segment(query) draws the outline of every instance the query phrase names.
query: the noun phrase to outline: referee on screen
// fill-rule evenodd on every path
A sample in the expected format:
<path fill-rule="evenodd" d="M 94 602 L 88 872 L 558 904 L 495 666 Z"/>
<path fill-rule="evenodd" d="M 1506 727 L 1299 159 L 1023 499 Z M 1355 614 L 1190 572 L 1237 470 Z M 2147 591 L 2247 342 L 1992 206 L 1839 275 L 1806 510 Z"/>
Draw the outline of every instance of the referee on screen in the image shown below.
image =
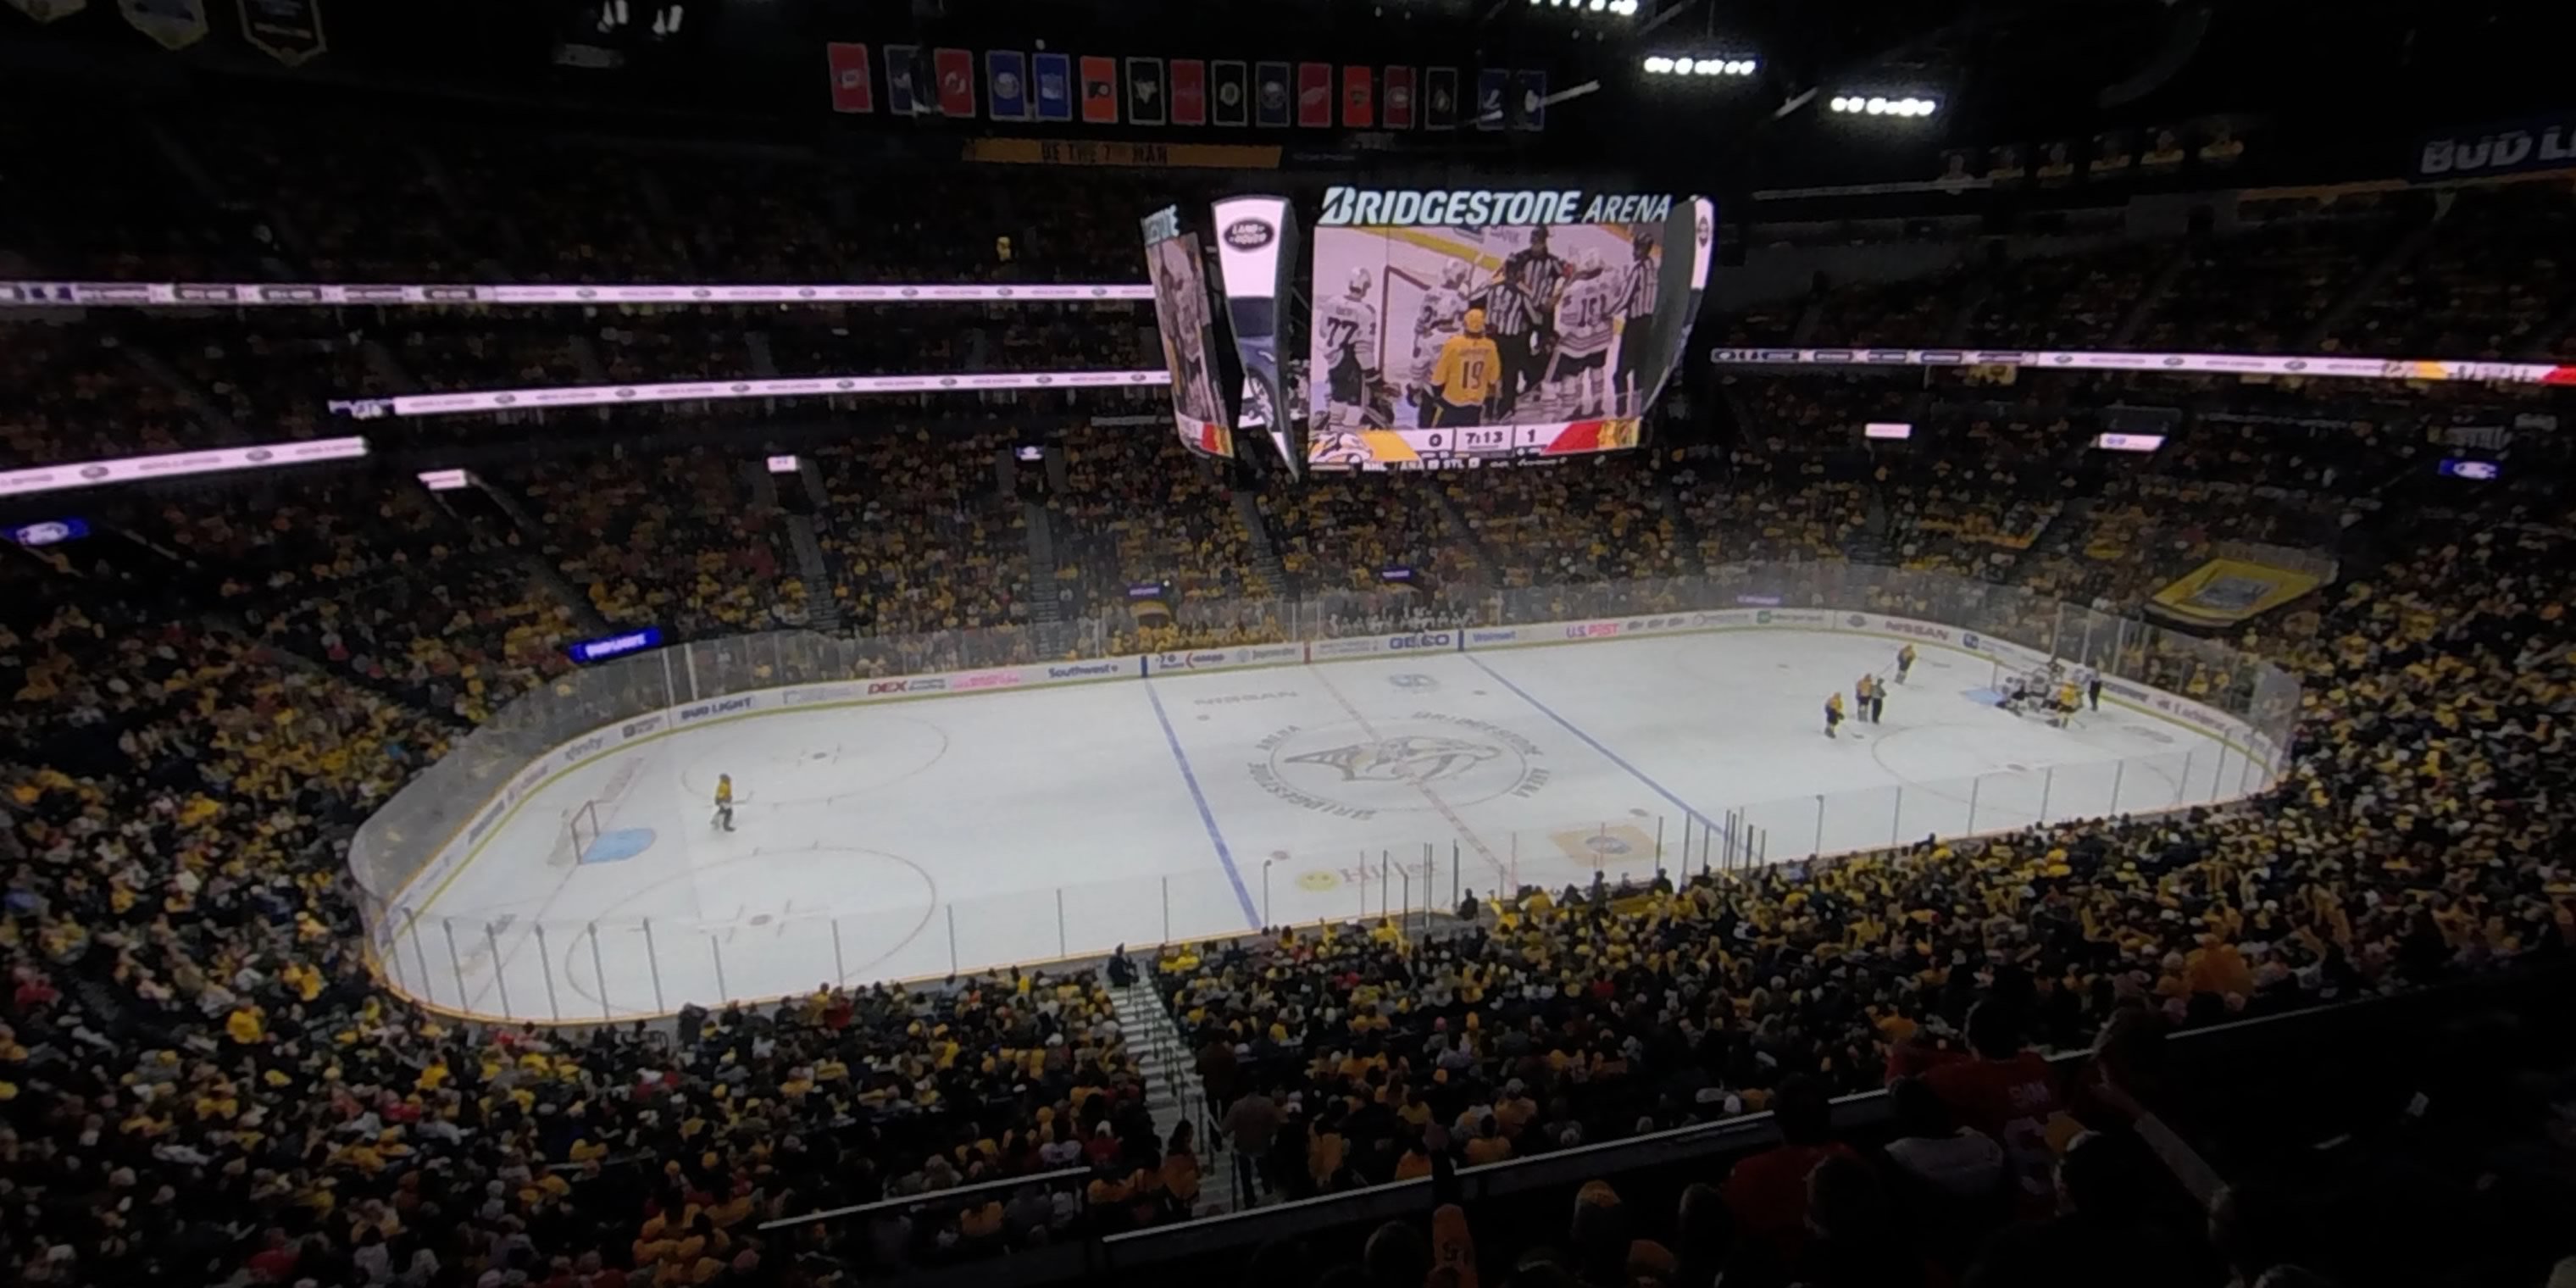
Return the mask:
<path fill-rule="evenodd" d="M 1540 226 L 1531 229 L 1529 247 L 1508 257 L 1498 279 L 1487 291 L 1485 305 L 1503 370 L 1496 390 L 1498 415 L 1505 420 L 1512 418 L 1522 386 L 1539 384 L 1545 364 L 1532 353 L 1535 336 L 1552 326 L 1554 306 L 1566 275 L 1564 261 L 1549 252 L 1547 228 Z"/>
<path fill-rule="evenodd" d="M 1650 330 L 1657 300 L 1659 266 L 1654 258 L 1655 242 L 1641 230 L 1632 242 L 1633 254 L 1620 311 L 1623 318 L 1612 375 L 1614 408 L 1621 414 L 1642 415 L 1642 407 L 1631 403 L 1644 397 L 1639 366 L 1650 355 Z"/>

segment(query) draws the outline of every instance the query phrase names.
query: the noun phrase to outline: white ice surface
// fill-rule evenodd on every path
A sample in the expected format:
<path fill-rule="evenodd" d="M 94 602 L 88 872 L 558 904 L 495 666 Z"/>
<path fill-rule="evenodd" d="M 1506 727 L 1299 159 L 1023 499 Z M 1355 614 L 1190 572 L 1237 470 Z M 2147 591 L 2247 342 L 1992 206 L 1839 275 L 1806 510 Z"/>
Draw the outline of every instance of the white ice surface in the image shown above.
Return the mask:
<path fill-rule="evenodd" d="M 1822 701 L 1866 672 L 1892 674 L 1894 644 L 1847 635 L 1744 631 L 1469 653 L 1443 653 L 769 714 L 671 735 L 577 769 L 530 798 L 390 946 L 388 967 L 408 992 L 470 1012 L 541 1019 L 644 1015 L 695 1002 L 781 996 L 826 982 L 915 977 L 1425 903 L 1454 906 L 1457 890 L 1581 882 L 1751 856 L 1772 862 L 1909 840 L 2234 797 L 2255 785 L 2241 755 L 2175 722 L 2109 706 L 2064 730 L 2005 714 L 1968 696 L 1995 678 L 1987 663 L 1930 648 L 1888 700 L 1885 723 L 1823 736 Z M 642 845 L 631 858 L 572 864 L 566 820 L 594 800 L 609 844 Z M 741 798 L 732 834 L 713 828 L 709 803 L 716 774 L 731 773 Z"/>

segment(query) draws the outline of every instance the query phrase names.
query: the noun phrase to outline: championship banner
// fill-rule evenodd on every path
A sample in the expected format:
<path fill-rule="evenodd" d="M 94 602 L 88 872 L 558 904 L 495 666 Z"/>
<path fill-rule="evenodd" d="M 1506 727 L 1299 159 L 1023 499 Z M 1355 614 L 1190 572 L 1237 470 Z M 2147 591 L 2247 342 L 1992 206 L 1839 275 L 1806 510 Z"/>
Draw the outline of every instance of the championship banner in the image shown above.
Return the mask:
<path fill-rule="evenodd" d="M 1139 125 L 1162 125 L 1166 120 L 1166 111 L 1162 62 L 1159 58 L 1129 57 L 1126 61 L 1128 96 L 1128 122 Z"/>
<path fill-rule="evenodd" d="M 1373 70 L 1367 66 L 1345 65 L 1342 71 L 1341 123 L 1346 129 L 1369 129 L 1374 127 Z"/>
<path fill-rule="evenodd" d="M 6 0 L 11 5 L 38 23 L 49 23 L 82 11 L 86 6 L 89 0 Z"/>
<path fill-rule="evenodd" d="M 1644 414 L 1677 365 L 1702 261 L 1691 243 L 1702 203 L 1655 194 L 1588 193 L 1577 190 L 1386 190 L 1329 187 L 1316 223 L 1308 360 L 1307 465 L 1315 470 L 1455 468 L 1638 446 Z"/>
<path fill-rule="evenodd" d="M 993 120 L 1023 121 L 1029 119 L 1030 107 L 1024 54 L 1018 51 L 989 51 L 986 56 L 988 83 L 987 97 L 989 114 Z"/>
<path fill-rule="evenodd" d="M 1175 125 L 1197 126 L 1206 124 L 1206 63 L 1199 59 L 1173 59 L 1170 64 L 1171 84 L 1171 122 Z"/>
<path fill-rule="evenodd" d="M 1143 221 L 1149 277 L 1154 290 L 1158 335 L 1170 374 L 1174 423 L 1184 447 L 1197 454 L 1229 459 L 1235 454 L 1230 420 L 1219 393 L 1219 370 L 1213 345 L 1210 302 L 1197 234 L 1181 229 L 1177 206 L 1156 213 Z"/>
<path fill-rule="evenodd" d="M 1246 196 L 1220 200 L 1211 207 L 1227 313 L 1243 373 L 1243 397 L 1237 422 L 1243 429 L 1265 428 L 1292 478 L 1300 475 L 1302 463 L 1292 427 L 1298 413 L 1290 405 L 1282 366 L 1285 306 L 1291 295 L 1290 272 L 1297 261 L 1297 226 L 1290 202 L 1278 196 Z"/>
<path fill-rule="evenodd" d="M 1296 88 L 1297 120 L 1299 126 L 1307 128 L 1331 128 L 1333 120 L 1332 65 L 1324 63 L 1298 63 Z"/>
<path fill-rule="evenodd" d="M 298 66 L 328 51 L 319 9 L 320 0 L 238 0 L 242 27 L 246 41 L 289 67 Z"/>
<path fill-rule="evenodd" d="M 1211 144 L 1168 144 L 1078 140 L 986 139 L 968 141 L 962 159 L 982 163 L 1153 168 L 1279 169 L 1282 150 L 1279 146 Z"/>
<path fill-rule="evenodd" d="M 1222 60 L 1211 64 L 1213 109 L 1210 118 L 1216 126 L 1242 127 L 1248 123 L 1250 92 L 1246 66 L 1243 62 Z"/>
<path fill-rule="evenodd" d="M 915 78 L 917 47 L 908 45 L 887 45 L 885 49 L 887 111 L 894 116 L 914 116 L 922 109 Z"/>
<path fill-rule="evenodd" d="M 1424 128 L 1432 130 L 1451 130 L 1457 126 L 1459 97 L 1459 71 L 1453 67 L 1431 67 L 1426 71 L 1425 86 L 1426 99 Z"/>
<path fill-rule="evenodd" d="M 2446 131 L 2417 138 L 2409 162 L 2408 177 L 2418 182 L 2576 167 L 2576 109 L 2522 120 Z"/>
<path fill-rule="evenodd" d="M 1389 66 L 1383 72 L 1383 97 L 1382 126 L 1390 131 L 1414 128 L 1414 96 L 1415 73 L 1413 67 Z"/>
<path fill-rule="evenodd" d="M 872 113 L 874 109 L 869 47 L 865 43 L 827 43 L 827 63 L 829 70 L 832 108 L 837 113 Z"/>
<path fill-rule="evenodd" d="M 168 50 L 179 51 L 196 43 L 208 33 L 209 25 L 203 0 L 119 0 L 119 8 L 127 23 Z"/>
<path fill-rule="evenodd" d="M 1485 68 L 1479 70 L 1473 109 L 1475 114 L 1474 125 L 1478 130 L 1502 130 L 1505 126 L 1508 115 L 1506 104 L 1508 72 L 1502 69 Z"/>
<path fill-rule="evenodd" d="M 1074 118 L 1072 69 L 1069 54 L 1041 52 L 1034 56 L 1033 63 L 1035 74 L 1035 116 L 1039 121 L 1068 122 Z"/>
<path fill-rule="evenodd" d="M 956 48 L 937 48 L 934 53 L 934 72 L 937 83 L 937 94 L 941 114 L 951 118 L 971 118 L 976 115 L 975 80 L 973 51 Z"/>
<path fill-rule="evenodd" d="M 1082 119 L 1088 124 L 1116 124 L 1119 120 L 1119 110 L 1116 60 L 1101 56 L 1085 56 L 1081 59 L 1082 103 Z"/>
<path fill-rule="evenodd" d="M 1264 128 L 1285 128 L 1292 122 L 1292 92 L 1290 86 L 1290 65 L 1284 62 L 1263 62 L 1256 65 L 1254 93 L 1256 124 Z"/>

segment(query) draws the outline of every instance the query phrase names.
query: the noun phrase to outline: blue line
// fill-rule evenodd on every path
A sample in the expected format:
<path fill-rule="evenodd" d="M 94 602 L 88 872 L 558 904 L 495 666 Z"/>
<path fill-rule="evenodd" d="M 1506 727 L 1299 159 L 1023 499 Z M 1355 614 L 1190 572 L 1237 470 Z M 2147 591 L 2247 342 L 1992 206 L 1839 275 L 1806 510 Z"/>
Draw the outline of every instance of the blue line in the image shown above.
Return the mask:
<path fill-rule="evenodd" d="M 1146 692 L 1186 786 L 1196 805 L 1204 826 L 1237 896 L 1249 928 L 1262 929 L 1260 917 L 1241 874 L 1203 793 L 1188 758 L 1183 750 L 1153 683 L 1148 680 Z"/>
<path fill-rule="evenodd" d="M 1471 650 L 1464 657 L 1541 713 L 1554 721 L 1594 750 L 1711 831 L 1724 830 L 1651 778 L 1617 755 L 1596 739 L 1492 668 Z"/>

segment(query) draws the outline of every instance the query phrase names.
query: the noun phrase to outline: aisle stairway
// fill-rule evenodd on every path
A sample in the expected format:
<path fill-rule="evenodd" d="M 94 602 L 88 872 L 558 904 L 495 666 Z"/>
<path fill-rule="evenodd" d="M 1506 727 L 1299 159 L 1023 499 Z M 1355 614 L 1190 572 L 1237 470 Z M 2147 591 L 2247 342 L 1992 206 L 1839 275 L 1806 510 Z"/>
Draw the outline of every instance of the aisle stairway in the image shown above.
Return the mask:
<path fill-rule="evenodd" d="M 1112 1005 L 1126 1046 L 1135 1056 L 1145 1084 L 1146 1101 L 1158 1140 L 1168 1141 L 1175 1126 L 1186 1118 L 1194 1120 L 1203 1185 L 1196 1212 L 1203 1215 L 1235 1209 L 1231 1159 L 1219 1154 L 1208 1107 L 1189 1044 L 1149 980 L 1125 987 L 1112 987 Z"/>
<path fill-rule="evenodd" d="M 1045 506 L 1035 503 L 1022 503 L 1024 538 L 1032 592 L 1029 604 L 1030 623 L 1043 656 L 1063 657 L 1069 649 L 1070 635 L 1063 601 L 1050 514 Z"/>
<path fill-rule="evenodd" d="M 1257 494 L 1247 489 L 1237 489 L 1230 494 L 1234 510 L 1247 535 L 1250 579 L 1261 584 L 1252 588 L 1256 594 L 1283 598 L 1291 592 L 1286 570 L 1259 506 Z"/>

